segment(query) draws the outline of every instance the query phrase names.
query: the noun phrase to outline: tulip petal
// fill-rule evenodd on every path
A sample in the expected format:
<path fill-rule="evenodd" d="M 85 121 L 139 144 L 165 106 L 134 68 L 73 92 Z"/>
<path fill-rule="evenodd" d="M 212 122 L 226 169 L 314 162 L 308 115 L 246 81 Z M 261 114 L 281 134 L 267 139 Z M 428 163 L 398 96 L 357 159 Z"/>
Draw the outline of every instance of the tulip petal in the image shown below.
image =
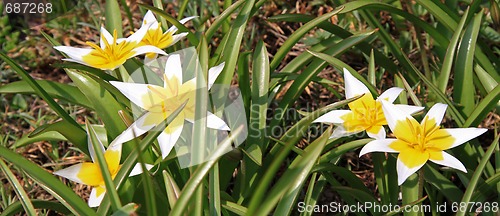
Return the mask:
<path fill-rule="evenodd" d="M 156 25 L 156 23 L 147 23 L 143 25 L 138 29 L 138 30 L 128 37 L 127 36 L 126 41 L 131 43 L 135 43 L 139 44 L 147 33 L 151 25 Z"/>
<path fill-rule="evenodd" d="M 146 120 L 151 114 L 150 112 L 146 112 L 145 114 L 140 117 L 131 125 L 117 137 L 115 138 L 109 146 L 113 147 L 116 145 L 120 145 L 141 135 L 145 133 L 151 129 L 156 125 L 154 124 L 146 124 Z"/>
<path fill-rule="evenodd" d="M 184 32 L 179 34 L 173 35 L 172 36 L 172 40 L 168 46 L 166 47 L 169 47 L 174 44 L 178 42 L 180 40 L 188 35 L 188 33 Z"/>
<path fill-rule="evenodd" d="M 210 90 L 212 86 L 215 82 L 218 76 L 219 76 L 223 69 L 225 65 L 225 62 L 222 62 L 222 63 L 209 69 L 208 74 L 208 90 Z"/>
<path fill-rule="evenodd" d="M 333 131 L 331 136 L 328 138 L 330 139 L 343 137 L 347 136 L 361 132 L 362 131 L 354 131 L 350 132 L 346 131 L 344 127 L 340 125 L 338 125 Z"/>
<path fill-rule="evenodd" d="M 207 112 L 207 118 L 206 116 L 207 122 L 207 127 L 210 128 L 220 130 L 230 131 L 230 129 L 224 120 L 223 120 L 217 116 L 209 112 Z"/>
<path fill-rule="evenodd" d="M 131 51 L 135 53 L 130 57 L 133 57 L 144 54 L 151 53 L 155 53 L 163 55 L 167 55 L 167 53 L 166 53 L 162 50 L 157 47 L 149 45 L 143 45 L 145 46 L 136 47 Z"/>
<path fill-rule="evenodd" d="M 135 176 L 143 173 L 143 171 L 142 167 L 140 163 L 137 163 L 133 168 L 129 175 L 129 177 Z M 144 164 L 147 170 L 150 170 L 153 166 L 154 168 L 154 165 L 148 164 Z"/>
<path fill-rule="evenodd" d="M 105 194 L 105 190 L 106 190 L 104 186 L 100 186 L 100 187 L 93 187 L 89 197 L 88 203 L 89 207 L 98 207 L 101 203 Z"/>
<path fill-rule="evenodd" d="M 375 139 L 385 139 L 386 137 L 386 133 L 384 127 L 380 125 L 375 125 L 377 126 L 372 126 L 371 128 L 366 130 L 368 136 Z"/>
<path fill-rule="evenodd" d="M 179 22 L 182 24 L 184 24 L 189 21 L 195 18 L 197 18 L 197 16 L 190 16 L 192 17 L 187 17 L 180 20 Z M 171 32 L 173 33 L 177 32 L 178 28 L 174 25 L 170 27 L 167 31 L 167 32 Z"/>
<path fill-rule="evenodd" d="M 340 117 L 353 112 L 350 110 L 334 110 L 324 114 L 318 118 L 313 121 L 313 123 L 326 123 L 341 124 L 345 121 Z"/>
<path fill-rule="evenodd" d="M 91 53 L 93 49 L 87 48 L 79 48 L 67 46 L 55 46 L 54 49 L 55 49 L 66 54 L 73 62 L 84 63 L 82 59 L 82 57 Z M 71 60 L 66 59 L 62 59 L 64 60 L 69 61 Z"/>
<path fill-rule="evenodd" d="M 392 87 L 381 94 L 377 99 L 378 100 L 385 100 L 391 103 L 392 103 L 396 100 L 399 95 L 403 90 L 402 88 L 396 87 Z"/>
<path fill-rule="evenodd" d="M 432 106 L 430 110 L 429 110 L 424 118 L 424 120 L 427 116 L 428 120 L 434 119 L 436 125 L 438 126 L 441 124 L 442 120 L 444 117 L 447 107 L 447 104 L 437 103 L 433 106 Z"/>
<path fill-rule="evenodd" d="M 183 80 L 182 70 L 182 66 L 179 54 L 171 54 L 173 55 L 169 55 L 165 66 L 165 74 L 169 80 L 173 78 L 174 77 L 176 77 L 180 83 L 178 84 L 181 84 Z"/>
<path fill-rule="evenodd" d="M 424 107 L 408 105 L 404 104 L 394 104 L 394 106 L 403 112 L 409 115 L 411 115 L 424 109 Z"/>
<path fill-rule="evenodd" d="M 397 140 L 395 139 L 379 139 L 371 141 L 364 146 L 361 150 L 359 154 L 359 158 L 360 157 L 367 153 L 374 152 L 383 152 L 394 153 L 398 152 L 390 147 L 390 144 Z"/>
<path fill-rule="evenodd" d="M 345 68 L 343 70 L 344 74 L 345 90 L 346 97 L 347 99 L 360 95 L 367 93 L 370 94 L 370 93 L 368 89 L 362 82 L 357 79 Z"/>
<path fill-rule="evenodd" d="M 487 131 L 487 129 L 481 128 L 454 128 L 450 129 L 441 129 L 444 130 L 448 133 L 455 139 L 453 143 L 450 148 L 452 148 L 462 144 L 478 136 L 479 136 Z"/>
<path fill-rule="evenodd" d="M 148 10 L 143 19 L 143 21 L 141 27 L 145 25 L 153 23 L 153 26 L 152 24 L 151 27 L 154 27 L 154 24 L 158 22 L 156 18 L 155 17 L 155 16 L 152 11 Z"/>
<path fill-rule="evenodd" d="M 389 127 L 393 133 L 396 129 L 396 124 L 399 120 L 400 121 L 406 122 L 406 119 L 412 119 L 414 118 L 400 110 L 392 104 L 384 100 L 381 100 L 382 106 L 383 111 Z"/>
<path fill-rule="evenodd" d="M 447 153 L 443 151 L 441 151 L 442 157 L 444 159 L 440 160 L 434 160 L 431 156 L 430 161 L 431 161 L 437 164 L 453 168 L 461 171 L 467 173 L 467 171 L 465 167 L 458 159 Z"/>
<path fill-rule="evenodd" d="M 101 26 L 100 33 L 101 34 L 100 39 L 100 46 L 103 50 L 106 46 L 105 41 L 109 44 L 112 44 L 114 42 L 114 38 L 107 30 L 104 26 Z"/>
<path fill-rule="evenodd" d="M 397 167 L 398 181 L 398 185 L 399 185 L 403 184 L 406 179 L 421 168 L 425 163 L 425 162 L 420 164 L 420 165 L 410 168 L 405 165 L 400 159 L 398 156 L 397 163 Z"/>
<path fill-rule="evenodd" d="M 154 95 L 150 90 L 148 86 L 150 85 L 148 84 L 134 83 L 129 83 L 113 81 L 110 81 L 110 84 L 114 86 L 116 88 L 132 102 L 140 107 L 144 109 L 148 109 L 149 108 L 153 105 L 158 103 L 162 101 L 156 101 Z"/>
<path fill-rule="evenodd" d="M 66 178 L 70 180 L 78 183 L 85 184 L 81 179 L 77 176 L 80 171 L 82 168 L 83 164 L 81 163 L 79 164 L 73 165 L 64 169 L 63 169 L 53 172 L 54 175 L 57 175 Z"/>
<path fill-rule="evenodd" d="M 184 117 L 184 112 L 180 112 L 177 116 L 164 130 L 158 137 L 157 139 L 159 144 L 163 159 L 168 156 L 170 152 L 175 145 L 179 138 L 183 129 L 185 116 Z"/>

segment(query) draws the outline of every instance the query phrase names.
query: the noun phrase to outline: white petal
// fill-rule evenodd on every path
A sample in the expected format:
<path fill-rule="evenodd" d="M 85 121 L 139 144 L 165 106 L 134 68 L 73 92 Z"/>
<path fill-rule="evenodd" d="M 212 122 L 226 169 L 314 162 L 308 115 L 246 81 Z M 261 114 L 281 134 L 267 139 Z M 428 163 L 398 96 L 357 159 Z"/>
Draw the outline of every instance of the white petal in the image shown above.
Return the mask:
<path fill-rule="evenodd" d="M 383 152 L 394 153 L 399 152 L 389 147 L 389 145 L 393 142 L 397 140 L 395 139 L 377 139 L 379 140 L 375 140 L 371 141 L 364 146 L 361 150 L 359 154 L 359 157 L 367 153 L 374 152 Z"/>
<path fill-rule="evenodd" d="M 143 19 L 143 23 L 140 25 L 142 26 L 153 23 L 153 24 L 151 27 L 153 27 L 155 22 L 156 23 L 158 22 L 156 18 L 155 17 L 155 16 L 152 11 L 148 10 Z"/>
<path fill-rule="evenodd" d="M 403 184 L 406 179 L 421 168 L 425 163 L 422 163 L 422 164 L 418 166 L 413 168 L 408 168 L 398 157 L 397 162 L 397 167 L 398 181 L 398 185 L 399 185 Z"/>
<path fill-rule="evenodd" d="M 64 169 L 53 172 L 54 175 L 57 175 L 68 179 L 75 182 L 79 183 L 84 184 L 83 181 L 78 178 L 77 175 L 79 172 L 82 166 L 82 163 L 78 164 L 77 164 Z"/>
<path fill-rule="evenodd" d="M 313 123 L 326 123 L 341 124 L 345 121 L 344 120 L 340 118 L 340 117 L 353 112 L 349 110 L 334 110 L 324 114 L 318 118 L 313 121 Z"/>
<path fill-rule="evenodd" d="M 192 17 L 187 17 L 183 19 L 182 18 L 179 22 L 182 24 L 184 24 L 190 20 L 195 19 L 193 18 L 197 18 L 197 16 L 190 16 Z M 168 29 L 167 32 L 171 32 L 175 33 L 178 29 L 174 24 L 173 26 Z"/>
<path fill-rule="evenodd" d="M 168 79 L 170 79 L 175 76 L 179 81 L 180 82 L 182 83 L 182 67 L 181 63 L 180 56 L 179 54 L 171 54 L 173 55 L 169 55 L 165 66 L 165 73 Z"/>
<path fill-rule="evenodd" d="M 383 111 L 389 127 L 390 127 L 391 131 L 395 132 L 395 126 L 397 121 L 406 121 L 407 117 L 408 119 L 412 119 L 414 118 L 400 110 L 394 105 L 384 100 L 381 100 L 382 106 Z"/>
<path fill-rule="evenodd" d="M 174 130 L 170 133 L 163 132 L 159 135 L 157 139 L 159 144 L 162 156 L 162 160 L 168 156 L 181 134 L 183 127 L 184 124 L 181 124 L 177 127 L 171 129 Z"/>
<path fill-rule="evenodd" d="M 54 49 L 55 49 L 66 54 L 70 58 L 75 61 L 79 63 L 83 62 L 82 57 L 89 54 L 93 49 L 87 48 L 79 48 L 68 46 L 55 46 Z"/>
<path fill-rule="evenodd" d="M 97 189 L 94 187 L 91 192 L 90 196 L 89 197 L 88 203 L 89 207 L 98 207 L 101 203 L 105 194 L 105 192 L 103 192 L 98 198 L 97 195 Z"/>
<path fill-rule="evenodd" d="M 167 55 L 167 53 L 166 53 L 162 50 L 157 47 L 149 45 L 145 45 L 133 49 L 133 50 L 131 51 L 135 53 L 131 56 L 133 57 L 144 54 L 149 53 L 155 53 L 163 55 Z"/>
<path fill-rule="evenodd" d="M 396 104 L 393 106 L 395 106 L 400 110 L 408 115 L 411 115 L 424 109 L 424 107 L 408 105 L 404 104 Z"/>
<path fill-rule="evenodd" d="M 347 132 L 343 126 L 338 125 L 334 130 L 329 138 L 330 139 L 343 137 L 347 136 L 361 132 L 362 131 Z"/>
<path fill-rule="evenodd" d="M 130 174 L 129 173 L 129 177 L 135 176 L 140 174 L 144 172 L 143 171 L 142 167 L 140 163 L 137 163 L 133 168 Z M 144 164 L 147 170 L 149 170 L 155 165 L 148 164 Z"/>
<path fill-rule="evenodd" d="M 138 30 L 128 37 L 127 36 L 126 41 L 131 42 L 140 43 L 146 34 L 149 29 L 150 26 L 154 24 L 155 23 L 148 23 L 143 25 L 138 29 Z"/>
<path fill-rule="evenodd" d="M 392 87 L 381 94 L 377 99 L 378 100 L 385 100 L 391 103 L 393 103 L 399 95 L 403 90 L 402 88 L 396 87 Z"/>
<path fill-rule="evenodd" d="M 224 66 L 225 66 L 225 62 L 222 62 L 222 63 L 209 69 L 208 74 L 208 90 L 210 90 L 212 86 L 215 82 L 217 78 L 223 70 Z"/>
<path fill-rule="evenodd" d="M 436 125 L 440 125 L 445 114 L 447 108 L 447 104 L 437 103 L 427 112 L 426 116 L 429 120 L 431 119 L 435 119 Z M 424 118 L 425 120 L 425 117 Z"/>
<path fill-rule="evenodd" d="M 112 85 L 116 88 L 123 94 L 132 102 L 142 108 L 146 108 L 143 99 L 146 96 L 152 94 L 148 88 L 149 84 L 133 83 L 129 83 L 113 81 L 110 81 L 111 86 Z M 155 102 L 151 102 L 151 104 L 155 104 Z"/>
<path fill-rule="evenodd" d="M 149 58 L 147 54 L 144 59 L 144 64 L 146 65 L 150 65 L 153 60 L 154 62 L 157 58 L 158 56 L 159 55 L 155 53 L 155 54 L 154 58 Z"/>
<path fill-rule="evenodd" d="M 207 122 L 207 127 L 210 128 L 220 130 L 230 131 L 230 129 L 224 121 L 225 120 L 223 120 L 217 116 L 209 112 L 207 112 L 207 118 L 206 116 Z"/>
<path fill-rule="evenodd" d="M 447 153 L 443 151 L 442 150 L 443 160 L 435 160 L 429 159 L 433 162 L 437 164 L 453 168 L 461 171 L 467 173 L 467 171 L 465 167 L 458 159 Z"/>
<path fill-rule="evenodd" d="M 372 138 L 377 139 L 385 139 L 386 137 L 385 127 L 384 129 L 383 125 L 378 132 L 376 133 L 377 134 L 371 133 L 367 131 L 367 135 Z"/>
<path fill-rule="evenodd" d="M 186 36 L 187 36 L 188 33 L 186 32 L 182 32 L 184 33 L 177 34 L 172 36 L 172 42 L 166 47 L 168 47 L 176 43 L 180 40 Z"/>
<path fill-rule="evenodd" d="M 103 27 L 105 26 L 101 26 L 101 30 L 100 34 L 101 32 L 100 41 L 100 46 L 103 50 L 105 48 L 105 44 L 103 38 L 105 38 L 108 43 L 108 44 L 112 44 L 114 39 L 114 37 Z"/>
<path fill-rule="evenodd" d="M 146 118 L 150 115 L 149 111 L 139 118 L 131 125 L 117 137 L 112 142 L 109 146 L 114 148 L 115 145 L 120 145 L 137 137 L 143 134 L 152 129 L 155 125 L 153 124 L 149 125 L 145 125 L 144 120 L 145 122 Z"/>
<path fill-rule="evenodd" d="M 443 129 L 446 131 L 454 138 L 455 138 L 454 142 L 450 148 L 452 148 L 462 144 L 486 132 L 487 130 L 488 129 L 480 128 L 453 128 L 451 129 Z"/>
<path fill-rule="evenodd" d="M 357 79 L 345 68 L 344 69 L 344 73 L 345 91 L 346 97 L 347 99 L 366 93 L 370 94 L 369 90 L 368 89 L 362 82 Z"/>

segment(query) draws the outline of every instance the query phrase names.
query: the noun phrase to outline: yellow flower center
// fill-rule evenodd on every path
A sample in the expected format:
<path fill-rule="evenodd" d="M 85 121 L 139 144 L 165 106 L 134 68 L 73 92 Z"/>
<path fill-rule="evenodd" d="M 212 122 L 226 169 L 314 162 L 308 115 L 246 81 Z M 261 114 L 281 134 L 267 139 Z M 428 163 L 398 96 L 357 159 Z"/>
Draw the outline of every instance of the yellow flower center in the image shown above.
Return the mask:
<path fill-rule="evenodd" d="M 156 29 L 150 28 L 140 43 L 140 45 L 150 45 L 158 47 L 159 49 L 163 49 L 171 45 L 173 41 L 172 32 L 167 32 L 163 33 L 161 26 L 161 23 L 158 23 Z M 153 53 L 148 53 L 147 56 L 149 58 L 153 58 L 157 54 Z"/>
<path fill-rule="evenodd" d="M 371 94 L 367 93 L 362 97 L 348 104 L 352 112 L 340 117 L 344 120 L 343 127 L 349 132 L 359 132 L 365 130 L 368 132 L 376 134 L 382 126 L 387 124 L 381 105 L 379 101 L 374 100 Z"/>
<path fill-rule="evenodd" d="M 86 162 L 82 164 L 81 170 L 77 173 L 77 177 L 84 183 L 93 187 L 97 187 L 97 197 L 106 190 L 99 189 L 105 186 L 103 176 L 98 163 Z M 115 151 L 109 150 L 104 153 L 105 160 L 108 166 L 108 169 L 113 180 L 120 169 L 119 161 L 120 163 L 120 151 Z"/>
<path fill-rule="evenodd" d="M 397 140 L 390 144 L 390 147 L 400 152 L 399 158 L 407 167 L 411 168 L 424 163 L 429 159 L 438 160 L 443 160 L 442 151 L 451 147 L 455 139 L 445 130 L 440 128 L 436 123 L 435 119 L 430 119 L 426 116 L 424 120 L 420 124 L 413 119 L 407 119 L 404 121 L 398 121 L 393 132 L 397 139 Z"/>
<path fill-rule="evenodd" d="M 112 70 L 123 64 L 127 59 L 131 58 L 134 54 L 133 50 L 137 47 L 138 43 L 134 42 L 128 42 L 124 40 L 117 44 L 117 32 L 118 31 L 114 30 L 113 35 L 113 40 L 111 43 L 103 36 L 101 36 L 106 47 L 102 48 L 96 44 L 91 42 L 85 42 L 90 46 L 95 49 L 88 54 L 82 57 L 82 60 L 88 64 L 93 67 L 98 68 L 105 70 Z"/>

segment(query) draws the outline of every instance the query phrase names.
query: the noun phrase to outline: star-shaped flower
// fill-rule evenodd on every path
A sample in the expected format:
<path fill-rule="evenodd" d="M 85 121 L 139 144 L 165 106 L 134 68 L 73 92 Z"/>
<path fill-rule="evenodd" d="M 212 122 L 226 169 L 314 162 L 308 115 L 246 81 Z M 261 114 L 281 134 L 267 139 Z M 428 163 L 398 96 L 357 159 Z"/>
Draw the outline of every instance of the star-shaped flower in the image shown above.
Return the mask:
<path fill-rule="evenodd" d="M 164 32 L 161 27 L 161 23 L 159 23 L 152 12 L 148 10 L 144 17 L 141 29 L 145 26 L 149 26 L 146 34 L 140 43 L 140 45 L 151 45 L 159 48 L 160 49 L 164 49 L 174 44 L 187 35 L 188 33 L 186 32 L 178 34 L 175 34 L 178 29 L 176 26 L 172 26 Z M 152 52 L 146 54 L 145 62 L 149 62 L 157 57 L 157 53 Z M 179 21 L 182 25 L 197 16 L 190 16 Z"/>
<path fill-rule="evenodd" d="M 162 86 L 147 84 L 116 82 L 109 82 L 121 92 L 131 101 L 146 111 L 143 115 L 138 118 L 134 123 L 115 139 L 116 143 L 121 144 L 145 133 L 163 121 L 185 102 L 188 102 L 183 109 L 158 137 L 158 142 L 164 159 L 170 152 L 180 136 L 185 120 L 194 123 L 196 104 L 196 78 L 182 83 L 183 77 L 180 55 L 174 53 L 168 57 L 165 67 L 165 72 L 163 77 L 164 85 Z M 206 118 L 208 127 L 220 130 L 229 130 L 229 128 L 223 120 L 208 111 Z M 209 90 L 224 67 L 224 63 L 209 69 L 208 90 Z"/>
<path fill-rule="evenodd" d="M 366 131 L 369 137 L 378 139 L 382 139 L 386 137 L 386 133 L 383 126 L 388 124 L 381 107 L 381 101 L 385 100 L 392 104 L 396 98 L 404 90 L 397 87 L 390 88 L 383 93 L 375 100 L 366 86 L 352 75 L 348 70 L 344 68 L 345 95 L 347 99 L 364 94 L 362 97 L 348 104 L 350 110 L 333 110 L 317 118 L 314 122 L 332 123 L 337 125 L 330 138 L 336 138 L 346 136 L 364 131 Z M 412 114 L 423 109 L 422 107 L 399 104 L 397 105 L 404 113 Z"/>
<path fill-rule="evenodd" d="M 89 141 L 88 146 L 92 162 L 86 162 L 77 164 L 61 170 L 56 171 L 52 174 L 58 175 L 78 183 L 85 184 L 93 187 L 87 204 L 91 207 L 97 207 L 101 203 L 106 191 L 105 183 L 100 169 L 99 164 L 96 160 L 97 159 L 95 150 L 90 142 L 90 135 L 88 138 Z M 105 152 L 102 142 L 98 140 L 101 149 L 104 153 L 104 157 L 106 161 L 112 179 L 114 179 L 120 168 L 120 161 L 122 149 L 121 145 L 110 146 Z M 128 176 L 133 176 L 142 173 L 142 169 L 139 163 L 136 165 Z M 153 166 L 148 164 L 144 164 L 149 171 Z"/>
<path fill-rule="evenodd" d="M 439 127 L 448 105 L 438 103 L 433 106 L 421 122 L 420 124 L 412 117 L 388 102 L 382 101 L 382 108 L 387 120 L 388 125 L 396 138 L 383 139 L 371 141 L 361 149 L 360 156 L 370 152 L 382 152 L 399 153 L 397 161 L 398 184 L 400 185 L 411 175 L 421 168 L 428 160 L 441 165 L 451 167 L 462 171 L 467 172 L 463 164 L 457 159 L 444 151 L 462 144 L 486 132 L 488 129 L 472 128 L 465 128 L 443 129 Z"/>
<path fill-rule="evenodd" d="M 142 54 L 151 53 L 166 55 L 166 53 L 157 47 L 149 45 L 140 45 L 141 41 L 148 31 L 150 25 L 143 25 L 138 31 L 126 38 L 118 38 L 116 30 L 114 31 L 112 36 L 104 27 L 101 27 L 100 46 L 97 45 L 91 42 L 85 42 L 92 48 L 79 48 L 68 46 L 55 46 L 54 48 L 59 51 L 64 53 L 70 57 L 62 60 L 80 63 L 88 66 L 104 70 L 113 70 L 120 66 L 128 59 Z"/>

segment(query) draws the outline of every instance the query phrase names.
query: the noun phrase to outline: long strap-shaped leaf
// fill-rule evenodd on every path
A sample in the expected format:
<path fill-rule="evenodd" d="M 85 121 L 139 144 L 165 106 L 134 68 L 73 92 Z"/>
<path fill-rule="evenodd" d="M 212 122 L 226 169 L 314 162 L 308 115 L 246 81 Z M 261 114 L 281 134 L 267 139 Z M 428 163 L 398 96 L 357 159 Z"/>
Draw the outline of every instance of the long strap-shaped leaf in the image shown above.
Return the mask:
<path fill-rule="evenodd" d="M 23 207 L 27 215 L 36 215 L 36 212 L 32 203 L 29 196 L 27 194 L 23 187 L 17 179 L 16 177 L 2 159 L 0 159 L 0 168 L 3 172 L 12 186 L 22 204 Z"/>

